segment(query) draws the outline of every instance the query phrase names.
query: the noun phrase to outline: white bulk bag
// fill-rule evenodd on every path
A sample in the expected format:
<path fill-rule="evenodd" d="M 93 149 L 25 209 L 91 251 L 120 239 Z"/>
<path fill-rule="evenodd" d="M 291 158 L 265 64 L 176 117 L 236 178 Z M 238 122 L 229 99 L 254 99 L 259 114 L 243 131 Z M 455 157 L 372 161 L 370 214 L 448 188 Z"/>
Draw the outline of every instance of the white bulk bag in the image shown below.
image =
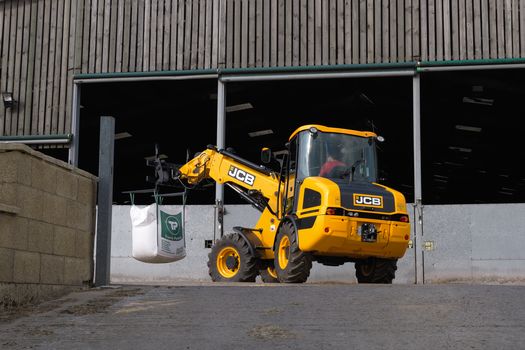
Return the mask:
<path fill-rule="evenodd" d="M 148 263 L 167 263 L 177 261 L 183 259 L 186 255 L 184 225 L 184 218 L 182 210 L 175 210 L 155 203 L 144 207 L 132 205 L 130 211 L 132 226 L 132 256 L 137 260 Z"/>

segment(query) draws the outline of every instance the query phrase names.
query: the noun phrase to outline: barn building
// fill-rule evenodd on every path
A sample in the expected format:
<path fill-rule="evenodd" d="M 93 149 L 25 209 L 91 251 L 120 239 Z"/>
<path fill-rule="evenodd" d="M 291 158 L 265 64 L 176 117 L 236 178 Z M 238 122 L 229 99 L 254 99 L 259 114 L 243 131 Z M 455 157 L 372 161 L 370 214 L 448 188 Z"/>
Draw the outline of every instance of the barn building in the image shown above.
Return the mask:
<path fill-rule="evenodd" d="M 279 151 L 298 125 L 317 124 L 377 132 L 386 139 L 378 154 L 385 184 L 402 191 L 413 207 L 414 238 L 419 240 L 412 254 L 415 279 L 439 280 L 458 275 L 481 278 L 485 276 L 524 277 L 525 265 L 523 225 L 525 194 L 525 166 L 520 160 L 524 130 L 522 100 L 525 96 L 525 1 L 518 0 L 17 0 L 0 0 L 0 88 L 3 100 L 0 115 L 0 141 L 22 143 L 97 175 L 100 116 L 115 117 L 115 182 L 113 201 L 116 206 L 130 204 L 126 191 L 149 187 L 144 178 L 152 173 L 144 161 L 153 155 L 155 144 L 170 161 L 179 162 L 210 144 L 234 149 L 240 156 L 257 162 L 262 145 Z M 245 203 L 218 185 L 189 197 L 189 204 L 212 205 L 219 199 L 227 205 Z M 453 253 L 458 249 L 469 253 L 460 259 Z"/>

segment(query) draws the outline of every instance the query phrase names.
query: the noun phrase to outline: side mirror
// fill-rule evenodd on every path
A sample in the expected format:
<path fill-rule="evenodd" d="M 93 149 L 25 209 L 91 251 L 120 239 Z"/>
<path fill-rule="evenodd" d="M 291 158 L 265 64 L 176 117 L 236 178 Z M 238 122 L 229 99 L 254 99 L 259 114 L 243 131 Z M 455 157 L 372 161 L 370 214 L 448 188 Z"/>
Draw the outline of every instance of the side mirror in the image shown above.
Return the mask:
<path fill-rule="evenodd" d="M 379 172 L 379 176 L 377 180 L 378 180 L 379 183 L 383 183 L 387 181 L 388 178 L 387 177 L 388 174 L 384 170 L 380 170 Z"/>
<path fill-rule="evenodd" d="M 272 154 L 272 152 L 270 148 L 264 147 L 261 151 L 261 161 L 266 164 L 270 163 L 271 162 Z"/>

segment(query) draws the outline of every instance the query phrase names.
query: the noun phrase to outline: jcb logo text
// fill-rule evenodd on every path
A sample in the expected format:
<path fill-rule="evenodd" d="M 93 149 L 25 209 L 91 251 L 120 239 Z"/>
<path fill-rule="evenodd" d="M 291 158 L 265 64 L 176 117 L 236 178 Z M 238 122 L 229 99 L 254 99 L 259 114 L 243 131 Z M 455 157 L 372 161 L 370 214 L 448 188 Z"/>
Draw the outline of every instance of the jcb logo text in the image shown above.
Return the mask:
<path fill-rule="evenodd" d="M 233 166 L 231 166 L 229 170 L 228 175 L 241 181 L 251 186 L 253 186 L 255 178 L 255 176 L 243 170 L 237 168 Z"/>
<path fill-rule="evenodd" d="M 359 206 L 367 206 L 381 208 L 383 207 L 383 198 L 380 196 L 367 195 L 359 194 L 354 194 L 353 199 L 354 197 L 354 205 Z"/>

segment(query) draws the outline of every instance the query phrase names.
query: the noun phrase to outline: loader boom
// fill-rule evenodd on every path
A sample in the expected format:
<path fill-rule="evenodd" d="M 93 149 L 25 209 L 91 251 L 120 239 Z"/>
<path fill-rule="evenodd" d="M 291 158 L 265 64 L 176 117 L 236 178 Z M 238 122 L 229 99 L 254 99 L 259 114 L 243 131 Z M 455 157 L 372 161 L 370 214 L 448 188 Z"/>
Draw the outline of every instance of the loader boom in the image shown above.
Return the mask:
<path fill-rule="evenodd" d="M 260 211 L 262 211 L 266 208 L 275 214 L 277 211 L 277 203 L 275 194 L 279 187 L 278 174 L 267 168 L 261 165 L 257 165 L 249 161 L 244 159 L 229 151 L 223 150 L 218 150 L 213 146 L 208 146 L 208 148 L 197 155 L 187 163 L 179 168 L 178 179 L 185 184 L 192 186 L 197 185 L 206 179 L 211 179 L 220 184 L 225 184 L 233 189 Z"/>

